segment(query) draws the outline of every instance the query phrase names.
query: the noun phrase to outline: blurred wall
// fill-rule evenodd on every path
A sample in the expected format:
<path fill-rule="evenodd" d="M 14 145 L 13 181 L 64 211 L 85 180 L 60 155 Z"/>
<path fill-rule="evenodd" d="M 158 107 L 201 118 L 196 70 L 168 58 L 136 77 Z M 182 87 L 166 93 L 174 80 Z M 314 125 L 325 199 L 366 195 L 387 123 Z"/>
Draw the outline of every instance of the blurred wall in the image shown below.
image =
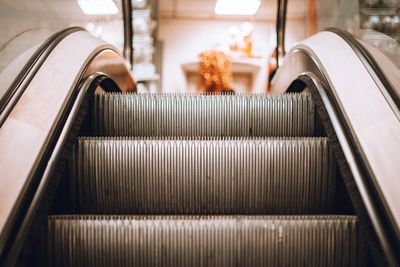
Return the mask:
<path fill-rule="evenodd" d="M 185 76 L 180 65 L 190 62 L 197 61 L 199 53 L 205 50 L 215 48 L 221 43 L 228 43 L 229 37 L 229 28 L 232 26 L 239 26 L 242 22 L 237 20 L 231 21 L 226 20 L 204 19 L 175 19 L 171 18 L 165 19 L 161 18 L 159 21 L 158 39 L 163 42 L 163 53 L 162 82 L 164 91 L 169 92 L 184 91 L 186 86 Z M 254 22 L 255 53 L 264 56 L 267 61 L 275 45 L 275 26 L 274 22 Z M 286 43 L 287 51 L 296 42 L 304 39 L 306 35 L 305 19 L 288 20 Z M 260 92 L 264 89 L 260 87 Z"/>

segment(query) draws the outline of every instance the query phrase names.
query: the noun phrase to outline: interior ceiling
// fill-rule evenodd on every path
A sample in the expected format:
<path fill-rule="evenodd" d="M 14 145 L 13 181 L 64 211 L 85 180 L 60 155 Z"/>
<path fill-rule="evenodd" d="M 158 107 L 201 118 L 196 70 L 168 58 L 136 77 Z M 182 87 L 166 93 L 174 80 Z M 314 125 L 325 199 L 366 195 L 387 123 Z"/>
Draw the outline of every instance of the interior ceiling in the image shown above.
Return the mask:
<path fill-rule="evenodd" d="M 238 19 L 249 18 L 249 16 L 220 16 L 215 15 L 214 11 L 216 0 L 147 0 L 153 4 L 157 1 L 158 5 L 159 14 L 161 18 L 206 19 Z M 25 1 L 22 2 L 13 0 L 0 0 L 1 4 L 12 8 L 15 5 L 24 5 L 27 13 L 32 13 L 36 14 L 43 12 L 47 16 L 49 16 L 48 12 L 52 13 L 56 16 L 62 18 L 64 17 L 80 19 L 94 19 L 94 16 L 84 16 L 77 4 L 77 0 L 47 0 Z M 258 12 L 255 16 L 250 16 L 256 20 L 261 21 L 265 20 L 270 21 L 275 21 L 277 0 L 262 0 L 261 6 Z M 307 10 L 307 0 L 289 0 L 288 9 L 288 19 L 304 18 Z M 121 10 L 121 0 L 114 0 Z M 118 16 L 121 16 L 121 11 Z"/>
<path fill-rule="evenodd" d="M 147 0 L 153 4 L 157 1 L 158 5 L 159 14 L 161 18 L 204 19 L 223 19 L 225 20 L 251 18 L 257 21 L 275 21 L 277 0 L 263 0 L 260 8 L 258 12 L 255 16 L 219 16 L 215 15 L 214 11 L 216 0 Z M 22 4 L 27 13 L 38 14 L 43 13 L 47 18 L 51 15 L 61 18 L 65 18 L 79 20 L 96 19 L 96 16 L 84 16 L 77 4 L 77 0 L 47 0 L 25 1 L 22 2 L 13 0 L 0 0 L 0 3 L 8 7 L 4 11 L 12 9 L 13 6 Z M 289 0 L 288 9 L 288 19 L 299 19 L 304 18 L 307 10 L 307 0 Z M 114 0 L 121 10 L 121 0 Z M 108 16 L 111 17 L 121 17 L 121 13 L 116 16 Z M 21 6 L 16 9 L 21 11 Z M 2 13 L 0 9 L 0 14 L 7 15 Z"/>
<path fill-rule="evenodd" d="M 222 19 L 228 19 L 243 18 L 243 16 L 232 17 L 230 16 L 219 16 L 215 15 L 214 11 L 216 0 L 159 0 L 159 13 L 162 18 L 186 18 Z M 275 20 L 277 4 L 277 0 L 263 0 L 259 10 L 255 16 L 250 16 L 250 17 L 260 21 L 265 20 Z M 307 10 L 307 0 L 290 0 L 288 6 L 288 18 L 291 19 L 304 18 Z"/>
<path fill-rule="evenodd" d="M 0 0 L 0 5 L 5 8 L 0 10 L 0 15 L 7 15 L 8 12 L 10 16 L 21 15 L 29 17 L 32 16 L 38 16 L 42 19 L 51 17 L 63 19 L 64 18 L 72 21 L 81 20 L 95 19 L 99 17 L 118 18 L 122 16 L 122 7 L 121 0 L 114 0 L 120 11 L 118 15 L 108 16 L 85 16 L 77 3 L 77 0 L 44 0 L 26 1 L 4 0 Z"/>

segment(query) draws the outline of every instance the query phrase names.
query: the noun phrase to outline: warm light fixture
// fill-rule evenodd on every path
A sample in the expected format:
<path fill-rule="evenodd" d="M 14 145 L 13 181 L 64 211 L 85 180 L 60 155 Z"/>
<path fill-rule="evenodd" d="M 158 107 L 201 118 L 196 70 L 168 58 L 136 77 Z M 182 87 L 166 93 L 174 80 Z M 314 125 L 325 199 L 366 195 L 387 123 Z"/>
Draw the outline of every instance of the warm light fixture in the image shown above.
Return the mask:
<path fill-rule="evenodd" d="M 77 0 L 77 2 L 82 11 L 85 15 L 114 15 L 118 14 L 119 10 L 117 6 L 113 0 Z"/>
<path fill-rule="evenodd" d="M 261 2 L 261 0 L 217 0 L 217 2 L 215 8 L 215 13 L 219 15 L 252 15 L 256 14 L 260 6 Z"/>

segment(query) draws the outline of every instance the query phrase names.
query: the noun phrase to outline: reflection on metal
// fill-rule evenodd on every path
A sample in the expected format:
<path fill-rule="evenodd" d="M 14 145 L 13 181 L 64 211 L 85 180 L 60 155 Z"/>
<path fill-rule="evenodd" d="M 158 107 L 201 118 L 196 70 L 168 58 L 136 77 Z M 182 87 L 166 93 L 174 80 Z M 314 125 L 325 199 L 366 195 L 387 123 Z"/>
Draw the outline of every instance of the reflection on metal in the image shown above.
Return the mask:
<path fill-rule="evenodd" d="M 326 138 L 279 139 L 243 139 L 197 140 L 111 139 L 85 138 L 79 140 L 74 155 L 74 176 L 72 180 L 72 190 L 79 212 L 87 213 L 124 214 L 305 214 L 330 213 L 334 201 L 335 177 L 333 161 Z"/>
<path fill-rule="evenodd" d="M 123 92 L 136 92 L 136 85 L 130 72 L 122 57 L 114 50 L 110 48 L 106 48 L 98 51 L 88 64 L 82 76 L 82 79 L 87 77 L 92 74 L 96 72 L 101 72 L 107 74 L 108 77 L 114 81 Z"/>
<path fill-rule="evenodd" d="M 310 94 L 260 95 L 199 95 L 181 94 L 177 95 L 169 94 L 161 95 L 111 94 L 97 94 L 95 98 L 93 118 L 95 135 L 124 136 L 312 136 L 314 132 L 314 107 Z"/>
<path fill-rule="evenodd" d="M 48 219 L 49 228 L 48 232 L 49 265 L 54 266 L 201 266 L 304 266 L 310 267 L 317 266 L 361 266 L 360 245 L 356 218 L 352 216 L 262 216 L 211 216 L 205 217 L 191 216 L 53 216 Z"/>

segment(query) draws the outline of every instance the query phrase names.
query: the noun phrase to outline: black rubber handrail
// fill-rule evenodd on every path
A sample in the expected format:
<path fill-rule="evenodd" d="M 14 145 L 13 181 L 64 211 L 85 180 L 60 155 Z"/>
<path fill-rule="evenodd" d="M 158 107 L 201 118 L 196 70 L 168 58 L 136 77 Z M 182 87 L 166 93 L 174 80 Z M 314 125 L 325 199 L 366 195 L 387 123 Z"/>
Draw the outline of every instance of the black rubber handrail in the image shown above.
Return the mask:
<path fill-rule="evenodd" d="M 400 96 L 397 91 L 389 81 L 381 68 L 374 58 L 364 46 L 354 37 L 349 33 L 345 31 L 335 28 L 329 28 L 325 30 L 336 34 L 346 41 L 363 63 L 375 81 L 382 93 L 387 92 L 392 99 L 395 106 L 392 106 L 390 102 L 388 102 L 392 109 L 397 109 L 397 114 L 400 109 Z M 375 194 L 378 198 L 382 200 L 382 208 L 387 211 L 390 210 L 389 209 L 384 199 L 383 193 L 378 190 L 377 182 L 376 177 L 373 177 L 369 166 L 365 166 L 373 179 L 370 180 L 373 184 L 376 191 Z M 400 229 L 394 228 L 392 231 L 392 237 L 400 241 Z M 389 212 L 386 212 L 391 225 L 395 225 L 395 220 Z M 360 156 L 363 157 L 363 155 L 360 151 Z M 362 150 L 359 146 L 358 151 Z M 400 247 L 399 252 L 400 254 Z"/>
<path fill-rule="evenodd" d="M 359 160 L 357 163 L 361 169 L 366 179 L 365 180 L 366 188 L 371 197 L 370 202 L 376 207 L 374 215 L 382 226 L 379 230 L 384 236 L 381 236 L 382 240 L 387 244 L 384 245 L 392 250 L 392 254 L 395 259 L 396 266 L 400 266 L 400 230 L 397 226 L 396 221 L 392 214 L 383 194 L 380 189 L 378 183 L 378 179 L 374 174 L 364 154 L 360 143 L 354 138 L 355 134 L 350 127 L 346 127 L 347 135 L 352 145 L 352 149 Z M 334 33 L 343 39 L 348 44 L 363 63 L 378 87 L 383 94 L 387 92 L 394 102 L 387 102 L 393 111 L 395 108 L 398 113 L 400 107 L 400 97 L 397 91 L 389 81 L 383 71 L 369 52 L 359 41 L 348 32 L 335 28 L 329 28 L 325 30 Z M 334 97 L 330 96 L 336 107 L 338 109 L 339 105 Z M 340 116 L 343 121 L 345 116 Z"/>
<path fill-rule="evenodd" d="M 72 146 L 78 134 L 80 126 L 75 124 L 77 118 L 83 104 L 87 104 L 88 100 L 99 86 L 107 92 L 122 92 L 117 84 L 104 73 L 94 73 L 83 81 L 80 85 L 75 88 L 65 108 L 59 112 L 61 112 L 60 118 L 45 147 L 45 152 L 43 157 L 38 160 L 38 167 L 35 172 L 34 176 L 37 183 L 31 186 L 29 196 L 25 196 L 25 200 L 20 214 L 20 218 L 16 221 L 13 231 L 9 235 L 5 249 L 1 251 L 0 266 L 13 266 L 16 262 L 23 244 L 25 240 L 49 186 L 51 179 L 57 170 L 57 165 L 63 151 L 67 150 L 72 151 L 71 147 L 66 146 Z"/>
<path fill-rule="evenodd" d="M 364 210 L 368 215 L 375 237 L 383 258 L 388 262 L 381 266 L 400 266 L 400 232 L 396 222 L 387 204 L 386 200 L 377 183 L 378 179 L 375 175 L 365 155 L 357 136 L 340 105 L 339 100 L 333 90 L 334 85 L 329 82 L 329 73 L 326 72 L 322 64 L 313 52 L 304 47 L 299 47 L 294 52 L 306 55 L 304 63 L 298 62 L 304 68 L 296 70 L 297 80 L 293 81 L 289 87 L 287 92 L 299 92 L 305 88 L 298 85 L 300 81 L 306 83 L 309 88 L 314 88 L 313 82 L 314 78 L 310 76 L 316 76 L 320 82 L 326 89 L 326 93 L 329 99 L 329 103 L 333 106 L 334 112 L 339 119 L 340 128 L 344 134 L 350 149 L 353 160 L 350 160 L 356 168 L 355 173 L 361 174 L 357 181 L 354 175 L 353 179 L 357 184 L 357 190 L 361 198 L 356 200 L 356 202 L 361 201 L 364 206 Z M 395 90 L 387 80 L 384 72 L 364 47 L 351 35 L 339 29 L 330 28 L 326 30 L 340 37 L 353 49 L 355 54 L 359 57 L 364 66 L 374 80 L 377 87 L 384 94 L 385 90 L 395 93 Z M 398 109 L 395 99 L 390 101 L 386 98 L 388 105 L 393 109 Z M 313 75 L 306 74 L 311 72 Z"/>
<path fill-rule="evenodd" d="M 134 34 L 133 30 L 132 21 L 132 5 L 131 0 L 122 0 L 123 17 L 124 33 L 124 45 L 123 54 L 125 58 L 130 64 L 131 71 L 133 68 L 133 64 L 134 64 L 133 60 L 134 56 L 133 39 L 133 34 Z"/>
<path fill-rule="evenodd" d="M 363 63 L 371 74 L 372 73 L 376 75 L 376 77 L 383 86 L 380 87 L 381 91 L 385 90 L 389 94 L 396 106 L 397 110 L 400 110 L 400 95 L 398 92 L 387 78 L 384 72 L 371 54 L 353 35 L 346 31 L 336 28 L 331 27 L 324 30 L 334 33 L 339 36 L 347 42 Z"/>
<path fill-rule="evenodd" d="M 277 44 L 275 49 L 275 53 L 277 65 L 278 68 L 281 64 L 280 59 L 284 57 L 286 53 L 285 48 L 285 34 L 286 26 L 287 10 L 288 0 L 278 0 L 277 7 L 276 31 L 276 40 Z"/>
<path fill-rule="evenodd" d="M 357 190 L 366 192 L 363 197 L 358 195 L 356 202 L 362 201 L 364 206 L 370 208 L 365 208 L 375 235 L 374 240 L 380 243 L 380 252 L 386 259 L 374 259 L 379 262 L 379 266 L 400 266 L 400 256 L 399 251 L 400 239 L 395 233 L 392 222 L 385 211 L 384 205 L 384 200 L 377 193 L 377 185 L 371 182 L 376 178 L 372 172 L 366 167 L 365 158 L 361 156 L 360 147 L 342 109 L 341 108 L 330 87 L 322 89 L 325 92 L 334 114 L 331 114 L 325 106 L 326 115 L 332 120 L 332 116 L 337 117 L 340 125 L 335 126 L 340 128 L 346 138 L 349 150 L 353 158 L 346 157 L 342 147 L 338 144 L 332 145 L 333 149 L 335 150 L 340 148 L 342 156 L 346 160 L 345 165 L 357 166 L 358 173 L 363 176 L 358 178 L 362 180 L 362 188 L 357 187 Z M 288 92 L 298 92 L 306 88 L 298 81 L 305 84 L 307 88 L 311 89 L 313 100 L 317 103 L 322 103 L 324 97 L 321 93 L 322 84 L 327 84 L 326 81 L 320 82 L 316 82 L 316 77 L 306 72 L 300 75 L 290 86 Z M 334 129 L 334 122 L 330 121 L 330 125 L 327 126 L 327 118 L 323 119 L 324 128 L 327 132 L 331 143 L 334 140 L 338 141 L 337 133 Z M 348 168 L 345 173 L 351 173 L 348 166 L 343 167 L 343 162 L 341 168 Z M 352 172 L 352 180 L 357 179 Z M 349 192 L 351 196 L 356 192 Z"/>
<path fill-rule="evenodd" d="M 25 65 L 17 75 L 14 80 L 0 100 L 0 128 L 24 92 L 35 75 L 49 55 L 58 44 L 65 38 L 69 35 L 75 32 L 80 31 L 84 31 L 84 29 L 80 27 L 72 27 L 60 31 L 56 33 L 51 36 L 38 48 Z"/>

